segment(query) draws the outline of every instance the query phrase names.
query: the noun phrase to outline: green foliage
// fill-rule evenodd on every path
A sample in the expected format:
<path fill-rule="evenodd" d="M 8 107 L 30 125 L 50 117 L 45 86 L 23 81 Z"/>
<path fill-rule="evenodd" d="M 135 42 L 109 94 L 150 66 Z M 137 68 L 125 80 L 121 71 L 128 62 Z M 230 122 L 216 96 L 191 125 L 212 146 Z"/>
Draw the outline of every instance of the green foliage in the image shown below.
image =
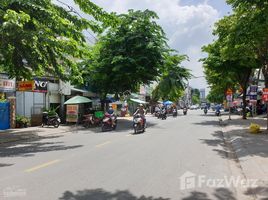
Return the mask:
<path fill-rule="evenodd" d="M 189 70 L 181 66 L 181 62 L 187 59 L 187 56 L 183 55 L 176 55 L 167 54 L 165 58 L 165 61 L 162 69 L 163 71 L 160 77 L 160 79 L 157 86 L 153 92 L 153 99 L 173 100 L 175 101 L 179 99 L 183 94 L 186 85 L 186 81 L 191 77 Z"/>
<path fill-rule="evenodd" d="M 86 48 L 85 38 L 82 31 L 86 29 L 90 29 L 97 32 L 103 31 L 97 22 L 103 22 L 104 25 L 113 19 L 106 13 L 97 6 L 89 1 L 76 1 L 81 8 L 93 17 L 92 21 L 80 18 L 62 7 L 54 4 L 49 0 L 1 0 L 0 5 L 0 35 L 1 39 L 0 46 L 0 65 L 10 76 L 20 78 L 26 78 L 30 79 L 33 75 L 39 76 L 44 75 L 54 75 L 62 79 L 66 79 L 73 78 L 81 81 L 80 72 L 76 65 L 88 55 Z"/>
<path fill-rule="evenodd" d="M 156 23 L 157 15 L 153 12 L 148 10 L 142 11 L 137 11 L 129 10 L 128 14 L 123 14 L 118 16 L 119 21 L 117 25 L 107 30 L 106 34 L 102 36 L 92 50 L 92 57 L 83 65 L 85 73 L 91 85 L 99 90 L 101 94 L 114 93 L 118 94 L 128 90 L 136 92 L 141 84 L 148 84 L 157 79 L 160 73 L 160 69 L 163 65 L 164 61 L 164 54 L 168 49 L 164 32 L 160 26 Z M 90 74 L 87 73 L 87 68 L 90 72 Z"/>
<path fill-rule="evenodd" d="M 199 89 L 191 89 L 191 93 L 192 103 L 195 104 L 200 104 L 200 93 Z"/>

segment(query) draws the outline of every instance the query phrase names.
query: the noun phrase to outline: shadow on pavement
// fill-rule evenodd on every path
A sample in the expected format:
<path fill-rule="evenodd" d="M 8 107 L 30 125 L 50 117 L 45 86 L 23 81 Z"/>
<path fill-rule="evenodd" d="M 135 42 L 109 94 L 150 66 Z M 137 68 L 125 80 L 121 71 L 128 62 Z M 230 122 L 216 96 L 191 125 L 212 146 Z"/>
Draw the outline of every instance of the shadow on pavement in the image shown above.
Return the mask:
<path fill-rule="evenodd" d="M 14 164 L 8 164 L 0 163 L 0 167 L 4 167 L 11 166 Z"/>
<path fill-rule="evenodd" d="M 218 153 L 222 158 L 234 160 L 235 159 L 235 155 L 233 151 L 229 147 L 226 143 L 224 139 L 223 134 L 221 131 L 217 131 L 211 135 L 215 137 L 212 139 L 200 139 L 203 143 L 208 145 L 209 146 L 216 147 L 212 150 Z"/>
<path fill-rule="evenodd" d="M 211 199 L 206 193 L 202 192 L 195 191 L 191 192 L 191 195 L 182 199 L 183 200 L 215 200 L 236 200 L 236 198 L 234 196 L 233 191 L 232 193 L 229 189 L 223 188 L 217 188 L 213 194 L 214 197 Z"/>
<path fill-rule="evenodd" d="M 219 123 L 218 118 L 215 118 L 215 120 L 206 121 L 206 120 L 196 123 L 192 123 L 195 125 L 204 126 L 219 126 Z"/>
<path fill-rule="evenodd" d="M 45 137 L 40 137 L 32 139 L 19 141 L 17 142 L 8 143 L 1 145 L 0 150 L 0 157 L 15 157 L 19 156 L 23 157 L 34 156 L 35 153 L 42 152 L 59 151 L 73 149 L 78 148 L 84 146 L 82 145 L 67 146 L 61 144 L 64 142 L 46 142 L 41 140 L 44 140 L 53 139 L 61 137 L 62 136 L 49 136 Z"/>
<path fill-rule="evenodd" d="M 245 193 L 247 195 L 257 195 L 259 197 L 265 197 L 263 198 L 258 198 L 260 199 L 264 199 L 262 200 L 268 199 L 267 196 L 268 198 L 268 187 L 255 187 L 257 188 L 252 188 L 248 189 Z"/>
<path fill-rule="evenodd" d="M 119 190 L 113 193 L 106 191 L 102 189 L 95 189 L 91 190 L 87 190 L 77 191 L 75 194 L 69 191 L 67 191 L 62 195 L 64 196 L 58 199 L 61 200 L 170 200 L 170 198 L 155 197 L 149 196 L 150 197 L 143 196 L 143 195 L 139 197 L 135 196 L 128 191 L 129 190 L 119 191 Z"/>

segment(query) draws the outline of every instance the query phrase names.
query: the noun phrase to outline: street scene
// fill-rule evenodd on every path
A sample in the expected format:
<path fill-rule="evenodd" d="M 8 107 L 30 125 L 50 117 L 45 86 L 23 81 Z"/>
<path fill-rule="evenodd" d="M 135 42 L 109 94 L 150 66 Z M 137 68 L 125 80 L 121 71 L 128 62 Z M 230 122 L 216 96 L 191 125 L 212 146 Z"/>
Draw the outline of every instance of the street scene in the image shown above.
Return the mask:
<path fill-rule="evenodd" d="M 159 1 L 113 0 L 107 1 L 84 0 L 0 0 L 0 200 L 205 200 L 268 200 L 268 28 L 268 0 L 243 1 L 239 0 L 173 0 Z"/>

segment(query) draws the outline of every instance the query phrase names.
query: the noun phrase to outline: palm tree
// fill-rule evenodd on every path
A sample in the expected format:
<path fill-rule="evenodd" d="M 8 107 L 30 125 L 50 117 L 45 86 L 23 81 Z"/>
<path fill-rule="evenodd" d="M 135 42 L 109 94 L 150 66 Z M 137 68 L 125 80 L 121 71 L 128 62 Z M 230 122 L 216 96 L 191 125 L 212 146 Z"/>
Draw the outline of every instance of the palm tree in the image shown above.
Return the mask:
<path fill-rule="evenodd" d="M 165 60 L 164 66 L 163 68 L 163 72 L 156 87 L 153 92 L 153 99 L 158 99 L 162 98 L 164 100 L 168 99 L 171 100 L 176 100 L 180 97 L 181 97 L 186 86 L 187 79 L 188 80 L 191 76 L 191 74 L 189 70 L 181 66 L 181 62 L 187 59 L 187 55 L 168 55 Z"/>

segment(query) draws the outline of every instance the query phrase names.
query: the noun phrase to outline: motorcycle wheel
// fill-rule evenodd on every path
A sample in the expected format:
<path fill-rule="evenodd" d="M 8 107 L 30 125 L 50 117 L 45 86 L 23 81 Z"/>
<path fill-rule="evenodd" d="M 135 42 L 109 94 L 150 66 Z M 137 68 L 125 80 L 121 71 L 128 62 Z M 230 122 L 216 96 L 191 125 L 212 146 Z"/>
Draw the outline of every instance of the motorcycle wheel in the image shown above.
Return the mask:
<path fill-rule="evenodd" d="M 58 128 L 60 124 L 57 120 L 54 120 L 53 122 L 53 126 L 56 128 Z"/>
<path fill-rule="evenodd" d="M 138 130 L 137 131 L 137 127 L 134 127 L 134 134 L 137 134 Z"/>

